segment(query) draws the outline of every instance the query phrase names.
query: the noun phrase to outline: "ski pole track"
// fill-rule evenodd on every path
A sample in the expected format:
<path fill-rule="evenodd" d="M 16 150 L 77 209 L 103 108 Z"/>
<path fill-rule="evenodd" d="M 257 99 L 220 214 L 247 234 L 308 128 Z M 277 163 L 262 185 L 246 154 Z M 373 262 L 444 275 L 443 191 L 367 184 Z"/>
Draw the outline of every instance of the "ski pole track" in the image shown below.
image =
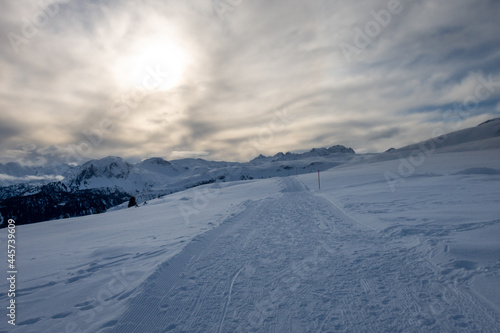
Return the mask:
<path fill-rule="evenodd" d="M 126 311 L 113 327 L 103 327 L 101 332 L 331 332 L 395 331 L 416 332 L 444 332 L 499 331 L 498 315 L 488 310 L 466 291 L 466 286 L 457 278 L 453 284 L 428 262 L 429 247 L 416 245 L 408 247 L 394 232 L 376 232 L 360 225 L 322 196 L 316 196 L 294 177 L 280 179 L 283 188 L 281 197 L 246 204 L 246 209 L 226 221 L 220 226 L 196 238 L 179 254 L 161 265 L 142 287 L 142 294 L 131 300 Z"/>

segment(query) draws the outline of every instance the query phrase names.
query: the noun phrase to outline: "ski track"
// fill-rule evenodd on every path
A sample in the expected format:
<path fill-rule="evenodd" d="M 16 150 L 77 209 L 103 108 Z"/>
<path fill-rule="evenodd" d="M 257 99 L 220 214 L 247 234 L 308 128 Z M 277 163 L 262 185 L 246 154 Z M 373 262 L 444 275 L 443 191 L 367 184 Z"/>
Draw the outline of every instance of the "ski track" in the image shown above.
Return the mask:
<path fill-rule="evenodd" d="M 221 226 L 195 238 L 181 253 L 159 266 L 158 270 L 143 284 L 141 293 L 132 300 L 121 318 L 101 328 L 100 332 L 139 332 L 143 333 L 170 332 L 463 332 L 494 332 L 500 330 L 499 316 L 470 294 L 462 270 L 444 274 L 428 261 L 430 248 L 424 244 L 408 246 L 398 234 L 390 231 L 376 232 L 360 225 L 326 199 L 313 193 L 296 178 L 282 178 L 282 197 L 247 203 L 243 212 L 226 220 Z"/>

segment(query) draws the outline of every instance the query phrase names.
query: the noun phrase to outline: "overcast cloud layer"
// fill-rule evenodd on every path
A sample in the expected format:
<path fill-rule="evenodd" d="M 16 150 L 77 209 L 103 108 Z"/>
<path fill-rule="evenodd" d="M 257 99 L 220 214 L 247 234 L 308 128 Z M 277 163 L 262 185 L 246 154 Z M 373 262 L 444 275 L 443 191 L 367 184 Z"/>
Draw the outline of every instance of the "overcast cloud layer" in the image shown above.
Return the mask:
<path fill-rule="evenodd" d="M 445 132 L 471 126 L 500 115 L 500 1 L 417 1 L 252 0 L 134 1 L 52 1 L 5 1 L 0 4 L 0 162 L 19 160 L 24 164 L 42 164 L 54 161 L 80 162 L 113 154 L 133 160 L 154 156 L 170 159 L 194 156 L 219 160 L 246 161 L 258 155 L 342 144 L 361 152 L 377 152 L 401 146 Z"/>

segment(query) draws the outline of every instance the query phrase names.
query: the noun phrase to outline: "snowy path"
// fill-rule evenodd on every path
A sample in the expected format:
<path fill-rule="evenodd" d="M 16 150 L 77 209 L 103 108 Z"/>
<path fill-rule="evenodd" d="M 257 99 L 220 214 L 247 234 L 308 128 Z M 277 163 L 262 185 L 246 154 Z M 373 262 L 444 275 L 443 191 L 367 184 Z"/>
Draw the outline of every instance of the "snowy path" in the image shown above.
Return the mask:
<path fill-rule="evenodd" d="M 352 220 L 327 200 L 314 194 L 295 178 L 282 178 L 282 197 L 249 203 L 243 212 L 229 219 L 219 227 L 197 237 L 178 255 L 161 265 L 142 287 L 142 292 L 131 301 L 123 316 L 104 325 L 101 332 L 327 332 L 332 331 L 367 332 L 396 331 L 413 332 L 461 332 L 480 331 L 491 332 L 500 330 L 497 315 L 460 287 L 456 279 L 441 273 L 429 262 L 427 248 L 421 244 L 408 244 L 396 235 L 369 230 Z"/>

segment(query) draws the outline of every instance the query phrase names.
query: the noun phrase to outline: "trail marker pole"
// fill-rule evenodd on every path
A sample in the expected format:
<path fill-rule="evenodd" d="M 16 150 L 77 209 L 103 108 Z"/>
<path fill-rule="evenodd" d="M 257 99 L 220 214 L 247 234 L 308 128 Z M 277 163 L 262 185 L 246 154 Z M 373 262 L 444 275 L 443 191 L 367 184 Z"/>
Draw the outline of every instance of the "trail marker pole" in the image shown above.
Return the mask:
<path fill-rule="evenodd" d="M 320 184 L 320 170 L 318 170 L 318 189 L 320 190 L 321 189 Z"/>

